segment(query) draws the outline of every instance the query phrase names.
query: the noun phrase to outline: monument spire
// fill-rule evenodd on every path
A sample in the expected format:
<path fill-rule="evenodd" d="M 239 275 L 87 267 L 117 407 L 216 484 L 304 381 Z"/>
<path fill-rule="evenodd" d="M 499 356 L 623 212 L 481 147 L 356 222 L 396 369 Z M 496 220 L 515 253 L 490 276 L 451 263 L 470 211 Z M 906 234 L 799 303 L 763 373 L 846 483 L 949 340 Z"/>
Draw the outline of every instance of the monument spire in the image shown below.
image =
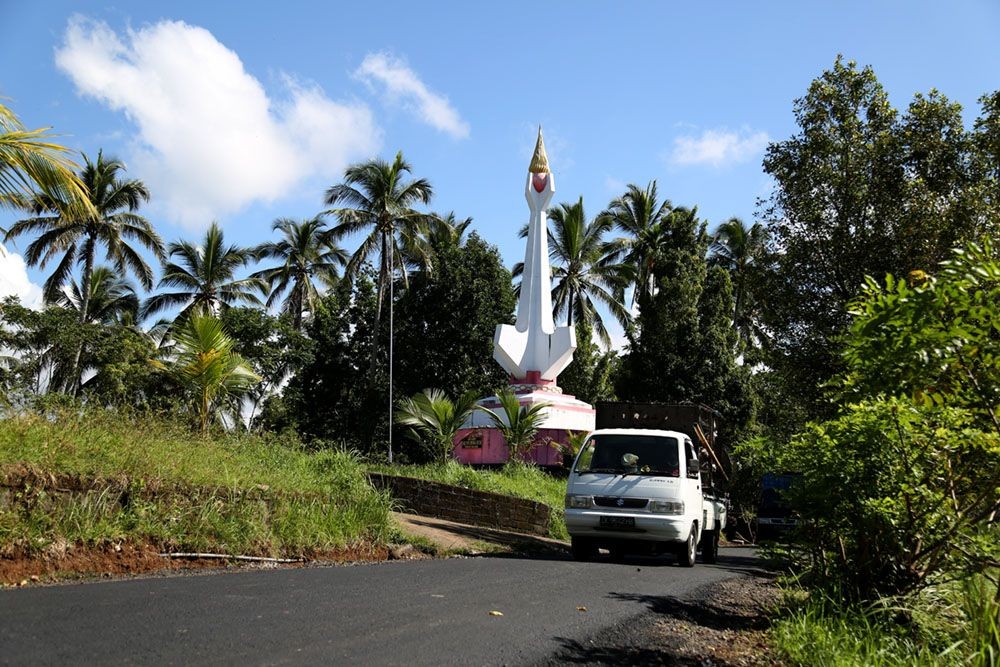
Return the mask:
<path fill-rule="evenodd" d="M 530 212 L 523 272 L 515 325 L 498 325 L 494 339 L 494 358 L 514 377 L 530 383 L 539 380 L 554 382 L 557 376 L 571 361 L 576 345 L 574 328 L 567 326 L 556 327 L 553 320 L 551 296 L 551 281 L 547 235 L 546 211 L 555 192 L 554 179 L 549 167 L 540 126 L 525 188 L 525 195 Z"/>
<path fill-rule="evenodd" d="M 529 168 L 528 172 L 537 174 L 544 173 L 550 173 L 549 165 L 547 155 L 545 149 L 542 131 L 542 127 L 539 126 L 536 144 L 531 162 Z"/>

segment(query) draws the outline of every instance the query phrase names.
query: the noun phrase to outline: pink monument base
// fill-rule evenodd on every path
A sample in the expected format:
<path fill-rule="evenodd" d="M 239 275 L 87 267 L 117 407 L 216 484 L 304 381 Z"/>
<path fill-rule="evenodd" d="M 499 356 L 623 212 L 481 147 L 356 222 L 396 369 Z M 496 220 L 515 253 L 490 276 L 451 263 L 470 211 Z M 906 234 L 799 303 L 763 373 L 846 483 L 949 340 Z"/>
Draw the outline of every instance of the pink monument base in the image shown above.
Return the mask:
<path fill-rule="evenodd" d="M 547 403 L 544 421 L 535 438 L 535 443 L 526 460 L 543 466 L 560 466 L 563 462 L 562 450 L 558 445 L 567 443 L 569 432 L 589 432 L 595 429 L 595 411 L 592 406 L 571 396 L 562 393 L 554 382 L 541 380 L 536 373 L 529 373 L 524 380 L 512 380 L 511 388 L 518 397 L 521 406 L 529 406 L 539 403 Z M 487 414 L 477 409 L 456 436 L 454 455 L 459 462 L 466 464 L 501 464 L 507 462 L 510 457 L 508 448 L 501 433 L 495 428 Z M 502 409 L 495 395 L 479 400 L 479 404 L 503 416 Z"/>

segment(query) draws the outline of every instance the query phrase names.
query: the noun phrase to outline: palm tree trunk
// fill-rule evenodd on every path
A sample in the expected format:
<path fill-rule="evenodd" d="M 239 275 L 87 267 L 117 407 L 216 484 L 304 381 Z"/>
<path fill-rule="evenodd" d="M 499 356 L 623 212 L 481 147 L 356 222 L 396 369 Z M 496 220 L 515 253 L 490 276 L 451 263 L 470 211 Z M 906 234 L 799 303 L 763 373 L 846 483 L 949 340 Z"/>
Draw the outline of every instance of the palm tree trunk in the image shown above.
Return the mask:
<path fill-rule="evenodd" d="M 575 304 L 574 297 L 575 299 L 574 289 L 571 284 L 569 289 L 568 310 L 568 318 L 567 322 L 568 326 L 574 326 L 575 320 L 574 313 L 575 315 Z"/>
<path fill-rule="evenodd" d="M 94 259 L 94 239 L 91 235 L 83 246 L 84 258 L 84 268 L 80 285 L 80 309 L 79 322 L 82 326 L 87 324 L 91 292 L 91 287 Z M 80 363 L 84 344 L 82 336 L 80 341 L 76 348 L 70 374 L 66 380 L 65 387 L 68 393 L 73 396 L 77 395 L 81 384 L 80 379 Z"/>

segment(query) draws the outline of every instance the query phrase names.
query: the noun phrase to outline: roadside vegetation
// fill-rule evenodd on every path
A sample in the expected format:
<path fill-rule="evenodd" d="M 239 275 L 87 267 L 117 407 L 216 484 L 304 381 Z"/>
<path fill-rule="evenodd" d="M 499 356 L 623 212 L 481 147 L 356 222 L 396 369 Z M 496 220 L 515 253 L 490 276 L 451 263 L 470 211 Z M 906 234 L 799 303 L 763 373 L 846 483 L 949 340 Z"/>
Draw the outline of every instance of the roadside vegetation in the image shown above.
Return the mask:
<path fill-rule="evenodd" d="M 390 499 L 372 489 L 355 454 L 338 450 L 305 451 L 300 445 L 254 435 L 220 434 L 204 439 L 176 421 L 97 410 L 18 416 L 0 420 L 0 472 L 12 479 L 34 479 L 31 484 L 5 489 L 7 501 L 0 505 L 0 541 L 6 556 L 46 553 L 54 545 L 96 546 L 126 541 L 152 543 L 166 551 L 200 551 L 293 557 L 332 550 L 364 542 L 380 542 L 390 537 Z M 44 483 L 54 475 L 79 480 L 80 490 L 66 493 Z"/>

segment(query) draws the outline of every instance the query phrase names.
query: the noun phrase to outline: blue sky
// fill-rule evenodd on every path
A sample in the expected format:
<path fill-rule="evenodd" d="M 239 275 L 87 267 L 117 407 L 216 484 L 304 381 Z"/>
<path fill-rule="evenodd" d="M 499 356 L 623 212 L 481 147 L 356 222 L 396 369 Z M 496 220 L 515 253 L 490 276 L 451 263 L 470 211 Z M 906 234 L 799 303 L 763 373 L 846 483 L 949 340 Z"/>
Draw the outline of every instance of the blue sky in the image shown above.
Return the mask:
<path fill-rule="evenodd" d="M 678 205 L 695 205 L 712 226 L 733 215 L 753 219 L 756 199 L 770 188 L 760 164 L 766 142 L 785 139 L 795 131 L 792 103 L 839 54 L 874 67 L 896 108 L 905 108 L 914 93 L 935 87 L 964 106 L 969 123 L 977 115 L 977 97 L 1000 86 L 1000 2 L 658 3 L 548 2 L 533 6 L 507 3 L 87 2 L 0 2 L 0 94 L 29 127 L 53 126 L 67 145 L 94 155 L 100 148 L 127 161 L 130 174 L 149 183 L 155 199 L 145 211 L 166 240 L 196 236 L 215 218 L 233 241 L 253 245 L 266 237 L 274 217 L 308 217 L 322 209 L 322 193 L 351 162 L 402 150 L 417 174 L 435 185 L 434 210 L 474 217 L 474 229 L 500 248 L 508 265 L 522 258 L 523 246 L 515 234 L 528 215 L 522 189 L 537 124 L 543 125 L 556 184 L 556 202 L 583 197 L 589 213 L 596 213 L 629 182 L 658 181 L 660 193 Z M 24 292 L 45 278 L 35 268 L 20 276 L 14 245 L 0 268 L 0 291 Z M 0 227 L 15 219 L 9 212 L 0 212 Z"/>

